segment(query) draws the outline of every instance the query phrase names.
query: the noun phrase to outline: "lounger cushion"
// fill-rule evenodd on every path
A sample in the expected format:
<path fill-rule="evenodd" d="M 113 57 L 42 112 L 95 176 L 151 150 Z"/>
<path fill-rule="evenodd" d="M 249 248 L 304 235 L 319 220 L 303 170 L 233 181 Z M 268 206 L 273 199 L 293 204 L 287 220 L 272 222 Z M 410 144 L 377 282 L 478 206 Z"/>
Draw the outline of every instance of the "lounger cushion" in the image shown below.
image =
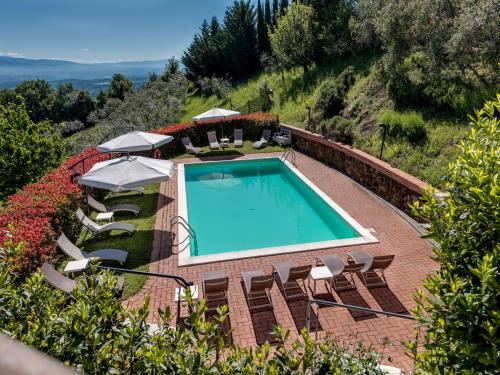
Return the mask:
<path fill-rule="evenodd" d="M 101 249 L 94 251 L 87 254 L 88 257 L 96 257 L 105 260 L 115 260 L 121 263 L 125 263 L 126 260 L 128 256 L 128 252 L 123 250 L 117 249 Z"/>
<path fill-rule="evenodd" d="M 242 277 L 245 287 L 247 295 L 250 293 L 251 289 L 252 282 L 252 278 L 265 275 L 263 271 L 261 270 L 252 270 L 250 271 L 245 271 L 241 273 Z"/>

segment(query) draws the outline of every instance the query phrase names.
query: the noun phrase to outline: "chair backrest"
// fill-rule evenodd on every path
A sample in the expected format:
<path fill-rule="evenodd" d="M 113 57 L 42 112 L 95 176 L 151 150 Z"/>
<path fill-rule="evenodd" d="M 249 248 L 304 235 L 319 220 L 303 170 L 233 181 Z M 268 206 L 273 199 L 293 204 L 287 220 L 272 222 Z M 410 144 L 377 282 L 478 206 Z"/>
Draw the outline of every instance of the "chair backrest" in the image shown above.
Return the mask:
<path fill-rule="evenodd" d="M 78 208 L 76 212 L 76 215 L 80 222 L 88 229 L 93 232 L 95 232 L 99 231 L 100 227 L 99 225 L 86 216 L 80 208 Z"/>
<path fill-rule="evenodd" d="M 242 129 L 235 129 L 234 132 L 234 139 L 237 140 L 242 140 L 243 138 L 243 134 Z"/>
<path fill-rule="evenodd" d="M 206 294 L 221 292 L 223 292 L 227 291 L 229 282 L 229 278 L 228 277 L 224 277 L 224 278 L 205 280 L 204 283 L 204 289 Z"/>
<path fill-rule="evenodd" d="M 184 146 L 187 147 L 193 147 L 193 146 L 189 137 L 182 137 L 181 140 Z"/>
<path fill-rule="evenodd" d="M 344 266 L 344 273 L 355 273 L 359 272 L 364 268 L 365 264 L 363 263 L 358 264 L 354 263 L 350 263 L 350 264 Z"/>
<path fill-rule="evenodd" d="M 375 256 L 371 265 L 370 269 L 374 270 L 379 269 L 384 270 L 390 266 L 395 257 L 395 255 L 385 255 L 381 256 Z"/>
<path fill-rule="evenodd" d="M 281 128 L 280 131 L 281 135 L 287 138 L 290 138 L 292 134 L 291 130 L 286 128 Z"/>
<path fill-rule="evenodd" d="M 341 273 L 344 269 L 345 265 L 341 257 L 336 254 L 326 254 L 328 255 L 318 256 L 317 259 L 318 259 L 326 266 L 327 266 L 330 271 L 335 274 Z"/>
<path fill-rule="evenodd" d="M 99 202 L 92 197 L 91 195 L 87 195 L 87 202 L 91 207 L 100 212 L 104 212 L 102 213 L 108 212 L 108 206 L 104 205 L 104 204 Z"/>
<path fill-rule="evenodd" d="M 65 254 L 74 259 L 77 260 L 85 259 L 86 258 L 83 252 L 76 246 L 70 241 L 64 233 L 63 232 L 57 240 L 57 244 L 58 246 Z"/>
<path fill-rule="evenodd" d="M 307 266 L 302 266 L 294 267 L 290 269 L 288 278 L 287 282 L 289 282 L 306 279 L 309 275 L 312 267 L 311 265 L 305 265 Z"/>
<path fill-rule="evenodd" d="M 266 128 L 263 132 L 262 137 L 261 139 L 267 141 L 269 141 L 271 133 L 271 130 L 267 129 Z"/>
<path fill-rule="evenodd" d="M 63 275 L 56 270 L 55 270 L 53 266 L 47 263 L 44 263 L 41 268 L 42 275 L 45 281 L 52 286 L 66 293 L 70 294 L 76 286 L 76 281 L 73 280 Z"/>
<path fill-rule="evenodd" d="M 274 281 L 274 277 L 271 273 L 271 275 L 267 275 L 255 276 L 251 278 L 250 294 L 251 293 L 261 292 L 272 288 Z"/>
<path fill-rule="evenodd" d="M 216 134 L 215 131 L 210 131 L 206 133 L 208 134 L 207 135 L 210 143 L 213 143 L 217 142 Z"/>

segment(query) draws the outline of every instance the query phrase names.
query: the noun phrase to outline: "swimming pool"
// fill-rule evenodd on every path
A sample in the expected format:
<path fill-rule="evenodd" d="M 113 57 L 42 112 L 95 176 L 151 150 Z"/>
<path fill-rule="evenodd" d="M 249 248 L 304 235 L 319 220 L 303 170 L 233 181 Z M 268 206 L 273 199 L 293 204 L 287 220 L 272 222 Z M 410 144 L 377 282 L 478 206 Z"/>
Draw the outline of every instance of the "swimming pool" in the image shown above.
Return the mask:
<path fill-rule="evenodd" d="M 179 225 L 179 266 L 185 265 L 308 250 L 378 242 L 372 235 L 322 192 L 294 167 L 278 158 L 272 157 L 246 160 L 208 162 L 189 164 L 180 164 L 178 170 L 178 215 L 186 219 L 194 234 L 189 235 L 186 227 Z"/>

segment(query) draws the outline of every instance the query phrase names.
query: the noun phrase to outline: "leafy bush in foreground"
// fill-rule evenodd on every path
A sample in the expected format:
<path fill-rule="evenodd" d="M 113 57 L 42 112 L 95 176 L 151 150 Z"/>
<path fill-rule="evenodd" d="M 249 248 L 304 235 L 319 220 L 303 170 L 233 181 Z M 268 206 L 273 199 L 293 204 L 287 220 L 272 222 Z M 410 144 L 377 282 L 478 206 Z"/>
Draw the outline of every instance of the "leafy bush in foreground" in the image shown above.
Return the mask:
<path fill-rule="evenodd" d="M 468 136 L 459 146 L 460 152 L 456 161 L 450 165 L 445 190 L 450 194 L 441 200 L 430 191 L 425 197 L 423 205 L 416 203 L 413 211 L 432 224 L 430 234 L 440 245 L 433 251 L 441 267 L 439 271 L 427 277 L 424 284 L 429 294 L 420 293 L 417 302 L 417 315 L 427 328 L 425 346 L 426 350 L 416 356 L 419 368 L 434 373 L 497 374 L 500 364 L 500 316 L 498 308 L 500 304 L 500 177 L 500 94 L 497 99 L 486 103 L 484 108 L 471 118 L 473 125 Z"/>
<path fill-rule="evenodd" d="M 42 351 L 87 374 L 120 373 L 137 374 L 312 374 L 383 374 L 378 368 L 379 355 L 360 344 L 344 346 L 332 339 L 314 342 L 304 330 L 299 341 L 288 342 L 288 333 L 277 327 L 275 331 L 279 344 L 275 351 L 271 351 L 269 343 L 254 348 L 224 347 L 224 334 L 220 328 L 227 318 L 227 307 L 221 307 L 215 319 L 208 321 L 202 318 L 206 310 L 204 301 L 195 304 L 184 326 L 174 329 L 168 327 L 172 317 L 169 310 L 160 311 L 160 329 L 149 332 L 146 320 L 149 302 L 147 298 L 140 309 L 133 311 L 127 310 L 111 291 L 117 280 L 115 276 L 102 272 L 95 274 L 95 268 L 90 273 L 86 287 L 81 277 L 79 286 L 69 298 L 48 286 L 37 272 L 19 285 L 6 266 L 0 262 L 0 331 L 10 336 Z M 4 248 L 3 254 L 17 250 Z"/>

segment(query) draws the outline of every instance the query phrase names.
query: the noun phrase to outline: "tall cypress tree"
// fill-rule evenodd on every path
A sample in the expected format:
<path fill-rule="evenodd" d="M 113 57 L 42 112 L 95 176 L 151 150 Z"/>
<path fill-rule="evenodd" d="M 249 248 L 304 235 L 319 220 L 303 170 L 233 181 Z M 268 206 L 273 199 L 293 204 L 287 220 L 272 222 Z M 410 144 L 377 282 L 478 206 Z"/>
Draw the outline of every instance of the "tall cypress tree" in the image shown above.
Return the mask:
<path fill-rule="evenodd" d="M 277 25 L 277 19 L 280 13 L 278 0 L 273 0 L 272 15 L 272 23 L 274 27 Z"/>
<path fill-rule="evenodd" d="M 289 6 L 289 4 L 288 0 L 281 0 L 280 5 L 280 14 L 281 16 L 285 15 L 287 10 Z"/>
<path fill-rule="evenodd" d="M 264 11 L 264 18 L 267 26 L 272 26 L 272 16 L 270 4 L 270 0 L 265 0 Z"/>
<path fill-rule="evenodd" d="M 262 8 L 260 0 L 258 0 L 257 11 L 257 30 L 258 42 L 259 52 L 264 53 L 269 52 L 270 48 L 270 44 L 266 22 L 264 18 L 264 11 Z"/>

